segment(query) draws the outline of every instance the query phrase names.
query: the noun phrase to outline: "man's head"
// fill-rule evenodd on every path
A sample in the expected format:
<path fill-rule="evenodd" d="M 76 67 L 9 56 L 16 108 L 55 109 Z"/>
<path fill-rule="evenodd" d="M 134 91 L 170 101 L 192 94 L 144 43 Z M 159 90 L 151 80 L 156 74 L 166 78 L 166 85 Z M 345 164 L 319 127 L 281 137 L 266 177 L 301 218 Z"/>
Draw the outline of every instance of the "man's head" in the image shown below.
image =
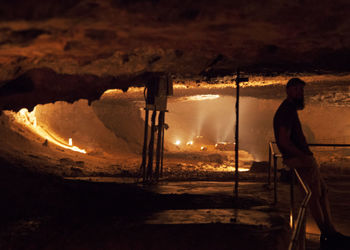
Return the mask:
<path fill-rule="evenodd" d="M 287 95 L 287 99 L 293 102 L 296 106 L 298 110 L 302 110 L 304 107 L 304 87 L 306 84 L 304 81 L 298 78 L 292 78 L 287 82 L 286 89 Z"/>

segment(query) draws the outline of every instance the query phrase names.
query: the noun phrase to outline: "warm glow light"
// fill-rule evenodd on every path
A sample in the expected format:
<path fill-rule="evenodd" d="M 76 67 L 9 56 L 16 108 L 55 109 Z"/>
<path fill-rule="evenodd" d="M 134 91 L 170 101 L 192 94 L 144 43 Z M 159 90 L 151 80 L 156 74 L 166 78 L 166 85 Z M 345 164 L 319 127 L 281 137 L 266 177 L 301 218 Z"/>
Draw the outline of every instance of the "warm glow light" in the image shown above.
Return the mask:
<path fill-rule="evenodd" d="M 73 141 L 72 143 L 72 138 L 69 138 L 69 144 L 67 144 L 54 137 L 50 132 L 46 130 L 42 127 L 37 125 L 37 123 L 35 115 L 35 108 L 32 112 L 28 112 L 28 110 L 24 108 L 14 115 L 16 121 L 22 124 L 28 128 L 33 132 L 50 142 L 54 144 L 67 149 L 85 154 L 86 154 L 86 150 L 78 148 L 79 147 L 73 146 L 72 147 Z"/>
<path fill-rule="evenodd" d="M 193 95 L 195 96 L 184 97 L 184 100 L 187 101 L 194 101 L 211 100 L 216 99 L 220 97 L 220 95 L 204 94 L 206 95 Z"/>
<path fill-rule="evenodd" d="M 190 141 L 185 144 L 187 145 L 193 145 L 193 141 Z"/>
<path fill-rule="evenodd" d="M 223 164 L 219 166 L 213 166 L 207 165 L 206 168 L 207 170 L 222 172 L 235 172 L 235 166 L 229 166 L 225 164 Z M 238 170 L 240 172 L 247 172 L 251 169 L 243 167 L 239 167 Z"/>
<path fill-rule="evenodd" d="M 178 145 L 182 144 L 181 143 L 181 141 L 180 140 L 176 140 L 175 144 Z"/>
<path fill-rule="evenodd" d="M 238 170 L 238 172 L 247 172 L 251 169 L 245 168 L 243 168 L 239 167 Z M 227 167 L 229 168 L 225 168 L 224 172 L 225 171 L 235 172 L 235 167 Z M 219 167 L 218 170 L 221 170 L 222 171 Z"/>
<path fill-rule="evenodd" d="M 238 171 L 241 172 L 246 172 L 250 170 L 246 168 L 245 168 L 238 168 Z"/>

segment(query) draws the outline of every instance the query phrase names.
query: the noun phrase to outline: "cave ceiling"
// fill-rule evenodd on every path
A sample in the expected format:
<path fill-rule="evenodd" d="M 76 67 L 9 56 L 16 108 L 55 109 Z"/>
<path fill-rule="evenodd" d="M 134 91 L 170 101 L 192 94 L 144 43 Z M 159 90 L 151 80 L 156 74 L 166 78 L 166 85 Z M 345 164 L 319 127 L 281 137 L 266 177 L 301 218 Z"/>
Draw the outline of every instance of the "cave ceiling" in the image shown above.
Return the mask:
<path fill-rule="evenodd" d="M 350 53 L 350 2 L 346 0 L 327 1 L 323 0 L 301 0 L 297 1 L 277 0 L 256 1 L 250 0 L 219 0 L 213 1 L 205 0 L 191 1 L 159 0 L 68 0 L 61 1 L 49 0 L 2 0 L 0 6 L 0 102 L 1 108 L 16 109 L 22 105 L 31 107 L 36 104 L 61 100 L 73 101 L 80 98 L 94 100 L 107 88 L 118 88 L 125 89 L 129 86 L 140 84 L 144 72 L 168 72 L 177 77 L 211 77 L 233 74 L 238 67 L 251 74 L 271 75 L 297 72 L 316 73 L 342 73 L 350 71 L 349 57 Z M 31 104 L 26 99 L 29 93 L 35 97 Z"/>

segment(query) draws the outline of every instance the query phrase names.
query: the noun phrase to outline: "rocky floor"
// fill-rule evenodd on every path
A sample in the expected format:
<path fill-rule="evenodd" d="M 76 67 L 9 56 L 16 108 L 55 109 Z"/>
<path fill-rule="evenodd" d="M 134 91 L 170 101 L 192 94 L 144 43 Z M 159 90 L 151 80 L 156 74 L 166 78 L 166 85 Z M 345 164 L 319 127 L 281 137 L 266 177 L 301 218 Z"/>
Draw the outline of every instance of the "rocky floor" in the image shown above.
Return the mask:
<path fill-rule="evenodd" d="M 229 232 L 239 234 L 243 229 L 252 234 L 261 237 L 255 231 L 259 228 L 276 233 L 270 223 L 280 216 L 257 217 L 262 221 L 263 226 L 252 223 L 237 223 L 233 226 L 227 213 L 232 214 L 233 208 L 247 209 L 268 204 L 262 199 L 250 197 L 242 197 L 238 203 L 234 203 L 231 193 L 207 193 L 208 188 L 198 187 L 203 191 L 195 193 L 187 192 L 188 185 L 184 184 L 173 185 L 163 184 L 159 186 L 142 186 L 135 184 L 129 184 L 94 182 L 75 180 L 65 180 L 57 176 L 33 172 L 11 165 L 2 159 L 1 166 L 1 194 L 3 204 L 0 215 L 2 220 L 0 236 L 0 249 L 112 249 L 116 247 L 120 249 L 163 249 L 166 244 L 170 247 L 191 245 L 203 249 L 207 233 L 217 240 L 208 240 L 210 244 L 217 244 L 222 250 L 233 244 L 238 244 L 234 237 L 229 237 Z M 194 223 L 169 223 L 175 217 L 168 217 L 168 222 L 156 213 L 166 213 L 172 211 L 179 217 L 186 212 L 191 222 L 195 216 L 198 221 Z M 207 218 L 216 218 L 216 221 L 198 223 L 199 210 Z M 280 218 L 278 222 L 280 234 L 285 237 L 286 231 Z M 170 186 L 175 190 L 180 190 L 181 186 L 185 187 L 185 192 L 171 192 Z M 183 239 L 182 243 L 176 245 L 177 239 L 174 234 Z M 246 241 L 238 241 L 241 246 Z M 159 243 L 153 246 L 153 240 Z M 214 216 L 208 216 L 211 211 Z M 269 226 L 264 226 L 264 221 Z M 251 243 L 249 248 L 253 249 Z M 211 188 L 216 187 L 211 184 Z M 259 240 L 264 241 L 264 237 Z M 222 236 L 223 238 L 217 241 Z"/>
<path fill-rule="evenodd" d="M 162 181 L 157 185 L 146 186 L 134 183 L 125 177 L 130 183 L 117 183 L 111 179 L 104 181 L 104 177 L 89 180 L 66 179 L 50 174 L 36 172 L 11 164 L 2 158 L 1 163 L 0 190 L 2 201 L 0 216 L 1 221 L 0 236 L 0 249 L 165 249 L 214 249 L 233 249 L 255 249 L 258 243 L 262 249 L 285 249 L 288 238 L 289 200 L 288 185 L 281 183 L 278 189 L 279 201 L 277 206 L 272 206 L 273 191 L 261 181 L 241 182 L 239 191 L 240 198 L 237 203 L 233 198 L 233 183 L 226 181 L 205 181 L 195 180 L 182 182 Z M 330 187 L 332 207 L 338 228 L 345 233 L 350 233 L 350 221 L 347 217 L 350 203 L 346 176 L 331 176 L 326 179 Z M 308 234 L 307 249 L 317 249 L 318 243 L 314 225 L 310 221 L 307 228 Z"/>

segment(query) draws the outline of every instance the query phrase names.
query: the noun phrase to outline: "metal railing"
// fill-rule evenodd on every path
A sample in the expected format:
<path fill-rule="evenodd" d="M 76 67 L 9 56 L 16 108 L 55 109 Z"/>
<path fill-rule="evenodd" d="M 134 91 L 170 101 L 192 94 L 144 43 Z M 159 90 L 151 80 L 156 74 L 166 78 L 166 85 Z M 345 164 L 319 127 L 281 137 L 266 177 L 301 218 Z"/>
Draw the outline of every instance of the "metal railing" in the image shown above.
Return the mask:
<path fill-rule="evenodd" d="M 277 202 L 277 158 L 282 158 L 282 155 L 280 154 L 275 153 L 273 145 L 276 143 L 274 142 L 269 142 L 269 156 L 268 175 L 268 185 L 272 184 L 271 183 L 271 162 L 273 157 L 273 163 L 274 169 L 273 167 L 274 173 L 274 204 L 278 203 Z"/>
<path fill-rule="evenodd" d="M 292 169 L 291 175 L 290 188 L 290 208 L 291 222 L 293 231 L 291 241 L 289 245 L 289 250 L 301 249 L 305 249 L 305 240 L 306 230 L 305 232 L 306 224 L 306 211 L 309 201 L 311 197 L 312 193 L 308 186 L 304 183 L 296 169 Z M 269 142 L 269 156 L 268 179 L 268 185 L 272 184 L 271 183 L 271 164 L 273 159 L 274 173 L 274 204 L 277 204 L 277 163 L 278 158 L 282 158 L 282 154 L 274 152 L 274 146 L 275 142 Z M 298 181 L 304 190 L 306 195 L 302 202 L 299 210 L 298 215 L 296 220 L 294 220 L 294 175 L 297 176 Z M 309 146 L 328 147 L 350 147 L 350 144 L 325 144 L 316 143 L 314 144 L 308 144 Z"/>
<path fill-rule="evenodd" d="M 270 141 L 269 144 L 269 156 L 268 175 L 268 183 L 270 186 L 271 182 L 271 171 L 272 161 L 273 159 L 274 183 L 274 202 L 276 205 L 277 201 L 277 163 L 278 158 L 282 158 L 282 156 L 280 153 L 276 153 L 274 150 L 274 146 L 272 146 L 276 144 L 276 142 Z M 337 144 L 319 143 L 312 143 L 307 145 L 310 145 L 308 146 L 327 147 L 350 147 L 350 144 Z"/>
<path fill-rule="evenodd" d="M 292 169 L 291 173 L 290 190 L 290 217 L 292 229 L 293 230 L 291 240 L 289 245 L 288 250 L 305 249 L 306 222 L 306 211 L 309 201 L 311 197 L 312 193 L 308 186 L 304 183 L 296 169 Z M 273 157 L 274 173 L 274 204 L 278 203 L 277 202 L 277 159 L 282 157 L 282 155 L 275 153 L 273 146 L 274 142 L 269 142 L 269 157 L 268 180 L 269 186 L 271 183 L 270 179 L 271 175 L 271 161 Z M 299 210 L 298 215 L 296 220 L 294 220 L 294 176 L 296 176 L 300 184 L 304 190 L 306 194 L 305 198 L 302 202 Z"/>
<path fill-rule="evenodd" d="M 293 169 L 292 176 L 296 175 L 299 182 L 306 194 L 306 195 L 301 204 L 296 221 L 294 223 L 294 218 L 292 214 L 292 225 L 293 231 L 291 240 L 289 246 L 288 250 L 305 249 L 305 245 L 306 225 L 306 212 L 309 201 L 311 197 L 312 193 L 310 189 L 306 183 L 304 183 L 296 169 Z M 294 178 L 292 178 L 291 183 L 291 188 L 294 184 Z M 293 202 L 293 207 L 294 205 L 294 200 Z"/>

